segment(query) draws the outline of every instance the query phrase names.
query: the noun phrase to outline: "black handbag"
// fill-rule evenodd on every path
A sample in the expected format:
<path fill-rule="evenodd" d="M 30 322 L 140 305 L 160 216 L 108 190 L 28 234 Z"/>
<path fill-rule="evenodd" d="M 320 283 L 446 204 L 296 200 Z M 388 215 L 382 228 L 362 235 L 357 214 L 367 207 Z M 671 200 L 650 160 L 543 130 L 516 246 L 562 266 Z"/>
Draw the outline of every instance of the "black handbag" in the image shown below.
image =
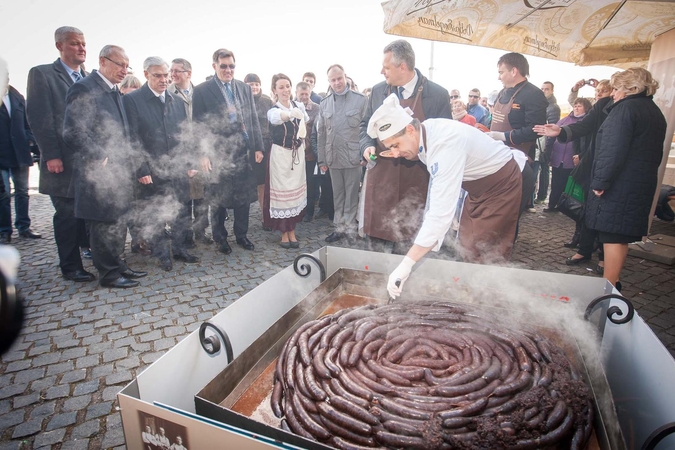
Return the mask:
<path fill-rule="evenodd" d="M 577 222 L 583 217 L 584 206 L 585 202 L 584 193 L 582 187 L 576 182 L 572 176 L 569 176 L 565 190 L 562 194 L 555 208 L 573 220 Z"/>

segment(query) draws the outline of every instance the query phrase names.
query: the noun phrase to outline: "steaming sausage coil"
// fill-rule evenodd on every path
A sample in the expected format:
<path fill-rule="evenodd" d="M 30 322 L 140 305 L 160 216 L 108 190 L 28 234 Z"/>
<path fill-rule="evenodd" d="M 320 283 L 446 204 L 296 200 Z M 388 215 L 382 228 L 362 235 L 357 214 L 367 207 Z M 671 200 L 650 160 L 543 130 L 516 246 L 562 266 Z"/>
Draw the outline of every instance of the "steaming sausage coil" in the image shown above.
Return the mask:
<path fill-rule="evenodd" d="M 340 449 L 379 448 L 460 449 L 490 449 L 585 448 L 592 432 L 593 406 L 590 392 L 561 348 L 535 330 L 527 327 L 510 328 L 491 312 L 471 310 L 447 302 L 362 307 L 344 310 L 308 323 L 299 328 L 286 343 L 277 361 L 272 398 L 272 411 L 282 420 L 281 425 L 300 435 Z"/>

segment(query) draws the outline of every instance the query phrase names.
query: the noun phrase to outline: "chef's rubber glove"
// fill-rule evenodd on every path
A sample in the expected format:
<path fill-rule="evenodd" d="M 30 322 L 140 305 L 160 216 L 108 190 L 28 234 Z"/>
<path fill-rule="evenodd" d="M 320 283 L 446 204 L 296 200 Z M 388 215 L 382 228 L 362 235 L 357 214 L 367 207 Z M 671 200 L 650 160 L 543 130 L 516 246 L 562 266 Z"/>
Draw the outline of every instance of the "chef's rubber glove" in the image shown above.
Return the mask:
<path fill-rule="evenodd" d="M 302 111 L 298 108 L 292 108 L 290 111 L 290 115 L 293 119 L 294 118 L 301 120 L 304 118 L 304 115 Z"/>
<path fill-rule="evenodd" d="M 498 140 L 503 142 L 506 140 L 504 132 L 488 132 L 486 134 L 495 140 Z"/>
<path fill-rule="evenodd" d="M 388 280 L 387 289 L 390 297 L 397 298 L 401 294 L 404 282 L 407 280 L 411 272 L 412 267 L 415 265 L 415 261 L 406 255 L 399 265 L 390 275 Z M 396 281 L 400 281 L 399 286 L 396 286 Z"/>

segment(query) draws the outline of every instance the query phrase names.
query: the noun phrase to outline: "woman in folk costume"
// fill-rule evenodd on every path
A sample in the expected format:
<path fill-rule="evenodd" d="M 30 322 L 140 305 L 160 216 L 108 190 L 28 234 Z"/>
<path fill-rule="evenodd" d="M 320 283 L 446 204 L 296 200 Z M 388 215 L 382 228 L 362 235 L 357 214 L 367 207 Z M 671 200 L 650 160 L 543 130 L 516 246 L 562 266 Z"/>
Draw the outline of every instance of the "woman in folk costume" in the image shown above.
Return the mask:
<path fill-rule="evenodd" d="M 307 202 L 307 191 L 305 171 L 305 152 L 303 139 L 306 135 L 306 123 L 309 119 L 303 104 L 293 101 L 291 91 L 292 83 L 287 75 L 277 74 L 272 77 L 272 92 L 277 102 L 267 113 L 272 141 L 272 145 L 269 155 L 266 174 L 263 213 L 264 226 L 282 232 L 280 245 L 284 248 L 298 248 L 299 244 L 295 235 L 295 225 L 303 219 Z"/>

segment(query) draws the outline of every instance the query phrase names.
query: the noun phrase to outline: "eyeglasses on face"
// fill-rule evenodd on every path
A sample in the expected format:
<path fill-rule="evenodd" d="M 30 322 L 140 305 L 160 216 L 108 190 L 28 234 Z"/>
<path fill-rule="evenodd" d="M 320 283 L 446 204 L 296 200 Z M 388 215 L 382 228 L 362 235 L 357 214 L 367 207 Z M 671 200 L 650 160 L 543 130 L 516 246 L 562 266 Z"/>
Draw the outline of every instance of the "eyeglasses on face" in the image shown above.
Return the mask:
<path fill-rule="evenodd" d="M 228 68 L 232 70 L 233 70 L 237 67 L 236 66 L 235 64 L 220 64 L 219 67 L 222 70 L 224 70 Z"/>
<path fill-rule="evenodd" d="M 105 59 L 111 62 L 119 67 L 124 69 L 127 70 L 132 70 L 132 68 L 128 65 L 117 62 L 113 60 L 108 57 L 104 56 L 104 60 Z"/>
<path fill-rule="evenodd" d="M 480 98 L 480 96 L 479 95 L 475 95 L 469 94 L 468 97 L 471 98 Z"/>
<path fill-rule="evenodd" d="M 169 78 L 169 74 L 167 73 L 149 73 L 156 79 L 160 79 L 164 78 L 167 79 Z"/>
<path fill-rule="evenodd" d="M 169 72 L 172 74 L 186 73 L 189 71 L 185 70 L 180 70 L 174 69 Z"/>
<path fill-rule="evenodd" d="M 456 99 L 459 98 L 459 95 L 450 95 L 451 100 L 452 99 Z"/>

